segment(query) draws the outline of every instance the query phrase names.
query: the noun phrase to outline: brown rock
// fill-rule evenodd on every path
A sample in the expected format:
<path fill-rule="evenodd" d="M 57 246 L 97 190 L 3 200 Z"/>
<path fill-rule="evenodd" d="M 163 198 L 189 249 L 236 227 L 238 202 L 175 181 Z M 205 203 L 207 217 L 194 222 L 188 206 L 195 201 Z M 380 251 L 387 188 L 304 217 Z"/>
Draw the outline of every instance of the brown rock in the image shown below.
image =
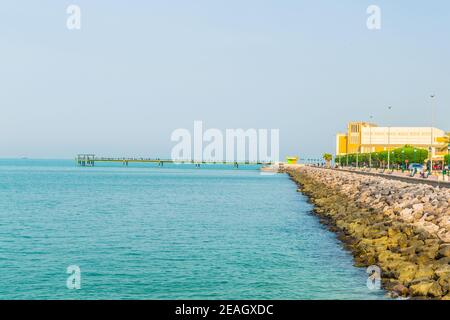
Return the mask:
<path fill-rule="evenodd" d="M 441 286 L 435 281 L 434 281 L 432 286 L 430 288 L 428 292 L 428 296 L 435 297 L 440 297 L 445 293 L 442 290 Z"/>
<path fill-rule="evenodd" d="M 395 272 L 396 275 L 398 280 L 402 283 L 408 283 L 412 281 L 415 277 L 415 275 L 419 267 L 415 264 L 410 262 L 404 262 L 397 265 L 397 269 Z"/>
<path fill-rule="evenodd" d="M 450 257 L 445 257 L 444 258 L 440 258 L 438 261 L 437 259 L 438 263 L 443 264 L 450 264 Z"/>
<path fill-rule="evenodd" d="M 406 248 L 408 244 L 407 236 L 403 233 L 396 233 L 396 234 L 389 236 L 387 243 L 389 249 L 396 248 L 394 247 Z"/>
<path fill-rule="evenodd" d="M 450 245 L 447 245 L 443 246 L 439 249 L 438 254 L 438 258 L 445 257 L 450 257 Z"/>
<path fill-rule="evenodd" d="M 415 278 L 422 279 L 433 279 L 435 273 L 431 266 L 426 266 L 423 265 L 419 266 L 417 271 L 415 275 Z"/>
<path fill-rule="evenodd" d="M 400 251 L 402 255 L 407 256 L 411 256 L 415 254 L 416 252 L 416 247 L 414 246 L 408 246 L 410 247 L 402 248 Z"/>
<path fill-rule="evenodd" d="M 442 289 L 441 288 L 439 284 L 435 281 L 426 281 L 416 284 L 412 285 L 409 289 L 411 293 L 413 296 L 434 297 L 439 297 L 443 295 Z"/>
<path fill-rule="evenodd" d="M 409 289 L 405 286 L 401 284 L 396 284 L 392 289 L 398 296 L 402 296 L 404 297 L 409 295 Z"/>

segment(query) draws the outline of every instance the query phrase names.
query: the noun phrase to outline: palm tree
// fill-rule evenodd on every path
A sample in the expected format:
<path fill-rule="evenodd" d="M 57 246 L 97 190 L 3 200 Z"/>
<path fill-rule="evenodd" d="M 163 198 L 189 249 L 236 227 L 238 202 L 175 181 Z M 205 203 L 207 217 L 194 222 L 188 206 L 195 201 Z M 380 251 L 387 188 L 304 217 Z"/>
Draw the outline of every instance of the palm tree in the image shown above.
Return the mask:
<path fill-rule="evenodd" d="M 330 167 L 330 163 L 332 159 L 332 155 L 328 153 L 324 153 L 323 156 L 323 158 L 326 162 L 326 166 L 329 167 Z"/>

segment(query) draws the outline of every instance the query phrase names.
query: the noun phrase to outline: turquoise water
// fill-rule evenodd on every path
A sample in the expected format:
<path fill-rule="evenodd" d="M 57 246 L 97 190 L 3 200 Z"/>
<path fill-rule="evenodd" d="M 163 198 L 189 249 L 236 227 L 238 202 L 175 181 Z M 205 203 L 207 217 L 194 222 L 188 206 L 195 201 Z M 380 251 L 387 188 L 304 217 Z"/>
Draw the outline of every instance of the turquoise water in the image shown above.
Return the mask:
<path fill-rule="evenodd" d="M 367 288 L 365 270 L 353 267 L 351 255 L 344 250 L 334 234 L 325 229 L 311 213 L 311 207 L 286 175 L 263 176 L 253 169 L 208 166 L 200 169 L 172 165 L 162 168 L 143 166 L 106 166 L 91 168 L 76 167 L 73 160 L 0 160 L 0 299 L 296 299 L 378 299 L 384 296 L 383 291 L 372 291 Z M 81 290 L 69 290 L 66 286 L 68 265 L 78 265 L 81 270 Z"/>

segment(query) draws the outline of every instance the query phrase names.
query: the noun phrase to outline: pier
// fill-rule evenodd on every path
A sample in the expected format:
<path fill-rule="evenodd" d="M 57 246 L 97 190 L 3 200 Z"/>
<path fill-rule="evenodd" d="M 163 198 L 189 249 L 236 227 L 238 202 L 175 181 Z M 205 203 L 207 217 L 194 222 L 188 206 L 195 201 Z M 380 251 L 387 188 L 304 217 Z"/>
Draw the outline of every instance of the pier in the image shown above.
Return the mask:
<path fill-rule="evenodd" d="M 155 163 L 159 165 L 157 166 L 163 167 L 165 163 L 186 164 L 194 164 L 196 168 L 200 168 L 201 164 L 209 164 L 232 165 L 237 168 L 242 165 L 261 165 L 265 166 L 274 164 L 270 161 L 229 161 L 225 160 L 221 161 L 203 161 L 191 159 L 192 160 L 176 160 L 170 159 L 150 158 L 116 157 L 118 158 L 110 157 L 98 157 L 93 154 L 77 154 L 76 161 L 79 166 L 86 167 L 94 167 L 96 162 L 122 163 L 123 166 L 128 166 L 129 163 Z"/>

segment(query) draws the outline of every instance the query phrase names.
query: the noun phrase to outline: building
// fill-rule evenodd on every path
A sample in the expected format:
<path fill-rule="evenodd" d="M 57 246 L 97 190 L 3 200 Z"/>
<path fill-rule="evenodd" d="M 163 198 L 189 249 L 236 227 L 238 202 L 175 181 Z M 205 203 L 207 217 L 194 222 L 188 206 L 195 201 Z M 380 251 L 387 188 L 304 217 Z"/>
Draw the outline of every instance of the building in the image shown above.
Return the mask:
<path fill-rule="evenodd" d="M 373 123 L 361 122 L 350 122 L 347 127 L 347 133 L 338 133 L 336 136 L 336 155 L 377 152 L 399 148 L 407 145 L 428 150 L 432 144 L 432 154 L 433 160 L 443 160 L 444 156 L 448 153 L 448 145 L 450 138 L 450 134 L 438 128 L 424 127 L 380 127 Z"/>
<path fill-rule="evenodd" d="M 286 159 L 288 164 L 297 164 L 298 158 L 297 156 L 293 156 L 291 157 L 287 157 Z"/>

